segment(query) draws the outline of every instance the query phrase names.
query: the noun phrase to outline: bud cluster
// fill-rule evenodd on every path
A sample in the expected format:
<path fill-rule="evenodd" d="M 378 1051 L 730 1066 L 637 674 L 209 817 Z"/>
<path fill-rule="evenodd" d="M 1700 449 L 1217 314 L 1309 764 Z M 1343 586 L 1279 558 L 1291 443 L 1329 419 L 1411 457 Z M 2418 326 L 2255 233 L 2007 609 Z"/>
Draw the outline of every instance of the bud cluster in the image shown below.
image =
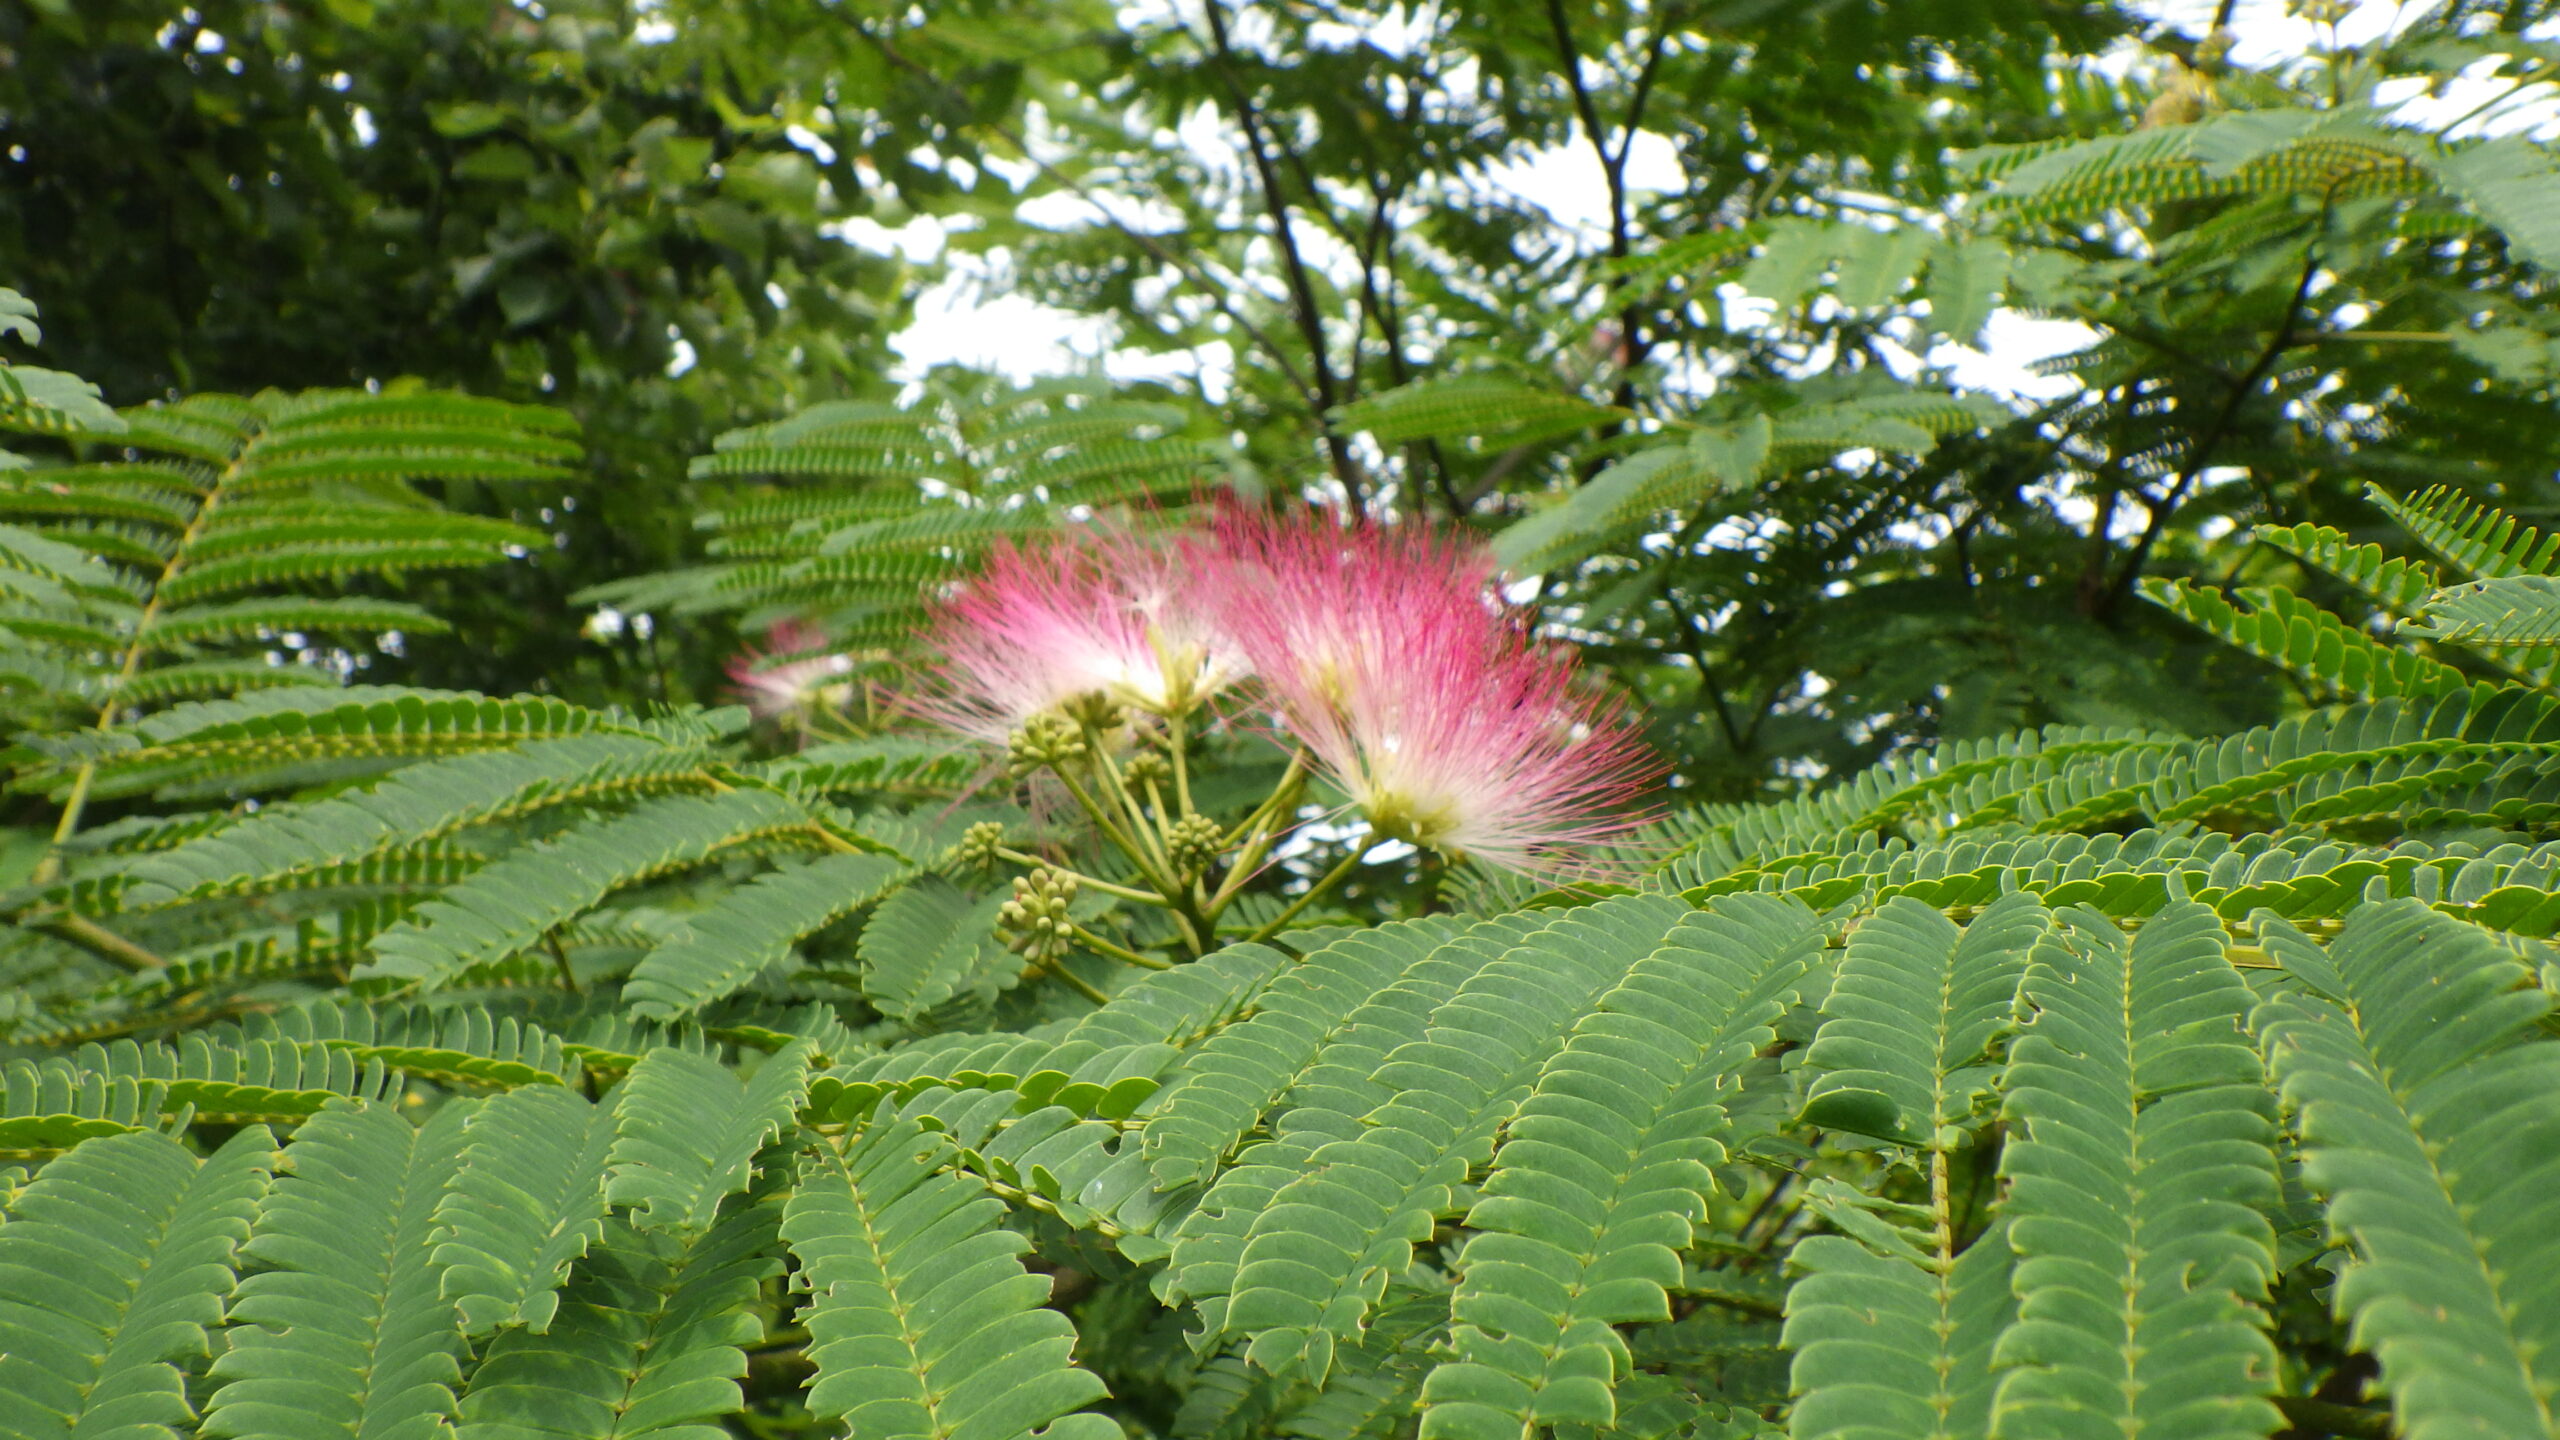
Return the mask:
<path fill-rule="evenodd" d="M 1041 769 L 1059 766 L 1083 757 L 1088 750 L 1079 727 L 1063 715 L 1051 713 L 1033 716 L 1011 735 L 1008 744 L 1009 772 L 1017 778 Z"/>
<path fill-rule="evenodd" d="M 1075 877 L 1043 867 L 1013 881 L 1013 898 L 997 911 L 997 932 L 1009 949 L 1039 964 L 1053 961 L 1066 952 L 1075 929 L 1068 913 L 1078 889 Z"/>
<path fill-rule="evenodd" d="M 1187 876 L 1204 876 L 1224 853 L 1227 837 L 1224 827 L 1207 817 L 1194 814 L 1176 821 L 1167 831 L 1166 840 L 1169 857 L 1178 871 Z"/>
<path fill-rule="evenodd" d="M 984 868 L 993 866 L 998 860 L 1006 838 L 1005 825 L 995 821 L 984 821 L 970 825 L 954 848 L 953 857 L 958 863 Z"/>

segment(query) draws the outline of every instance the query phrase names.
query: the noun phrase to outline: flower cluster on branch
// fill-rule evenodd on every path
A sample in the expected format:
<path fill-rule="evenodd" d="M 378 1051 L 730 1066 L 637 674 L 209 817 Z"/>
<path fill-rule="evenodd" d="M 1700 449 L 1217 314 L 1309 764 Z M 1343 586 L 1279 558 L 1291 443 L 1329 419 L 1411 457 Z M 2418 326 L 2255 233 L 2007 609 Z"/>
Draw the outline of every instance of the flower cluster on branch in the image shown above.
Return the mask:
<path fill-rule="evenodd" d="M 1320 513 L 1284 517 L 1231 504 L 1209 523 L 1160 538 L 1093 526 L 998 550 L 978 576 L 940 599 L 927 638 L 934 659 L 912 711 L 964 737 L 1006 750 L 1013 777 L 1049 776 L 1135 872 L 1123 881 L 1079 876 L 1100 893 L 1170 909 L 1192 954 L 1210 947 L 1221 913 L 1310 809 L 1304 793 L 1310 778 L 1329 784 L 1366 823 L 1365 838 L 1257 934 L 1272 933 L 1336 887 L 1389 841 L 1557 881 L 1596 875 L 1595 849 L 1642 821 L 1641 798 L 1659 771 L 1613 702 L 1582 685 L 1565 653 L 1538 640 L 1528 612 L 1504 599 L 1484 548 L 1412 525 L 1342 524 Z M 1219 726 L 1263 731 L 1292 753 L 1285 775 L 1244 820 L 1230 824 L 1195 807 L 1190 772 L 1196 740 Z M 1115 948 L 1060 918 L 1055 932 L 1109 953 Z M 984 844 L 978 849 L 1028 867 L 1055 862 Z"/>

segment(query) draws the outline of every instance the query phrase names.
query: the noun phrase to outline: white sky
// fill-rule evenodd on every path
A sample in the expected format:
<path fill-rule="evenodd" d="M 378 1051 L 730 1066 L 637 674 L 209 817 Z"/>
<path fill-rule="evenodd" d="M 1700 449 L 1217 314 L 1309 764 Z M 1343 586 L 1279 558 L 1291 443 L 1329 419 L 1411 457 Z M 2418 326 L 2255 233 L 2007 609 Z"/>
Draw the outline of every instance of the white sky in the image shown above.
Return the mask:
<path fill-rule="evenodd" d="M 963 363 L 1023 380 L 1046 374 L 1101 371 L 1117 379 L 1166 378 L 1201 371 L 1212 399 L 1221 396 L 1234 356 L 1222 342 L 1188 356 L 1157 356 L 1113 347 L 1113 321 L 1075 314 L 1004 292 L 1003 257 L 953 256 L 955 272 L 921 296 L 913 323 L 891 342 L 902 358 L 894 377 L 913 381 L 937 364 Z M 2017 395 L 2066 393 L 2076 383 L 2066 377 L 2037 377 L 2026 368 L 2036 360 L 2080 347 L 2095 337 L 2079 324 L 2034 320 L 2005 311 L 1994 314 L 1981 351 L 1942 343 L 1927 359 L 1948 369 L 1959 386 Z M 1606 188 L 1588 146 L 1578 142 L 1532 155 L 1485 178 L 1492 186 L 1538 206 L 1596 247 L 1605 233 Z M 2311 23 L 2289 17 L 2285 0 L 2240 0 L 2234 11 L 2235 62 L 2248 67 L 2278 66 L 2307 54 L 2319 36 Z M 866 218 L 848 222 L 842 233 L 862 247 L 926 262 L 942 256 L 944 236 L 939 222 L 921 217 L 894 231 Z M 2433 9 L 2433 0 L 2359 0 L 2336 37 L 2341 44 L 2365 44 Z M 2503 82 L 2472 81 L 2431 100 L 2409 85 L 2398 95 L 2412 119 L 2441 123 L 2481 103 Z M 1639 138 L 1628 168 L 1632 188 L 1659 192 L 1679 188 L 1678 160 L 1668 140 Z M 2560 129 L 2560 105 L 2547 85 L 2487 115 L 2490 129 Z M 2211 19 L 2215 0 L 2150 0 L 2139 8 L 2200 34 Z M 1071 196 L 1050 196 L 1026 211 L 1033 223 L 1070 225 L 1091 219 L 1091 211 Z M 1219 136 L 1184 135 L 1204 157 L 1233 154 Z M 2130 66 L 2136 57 L 2129 48 L 2106 62 Z"/>

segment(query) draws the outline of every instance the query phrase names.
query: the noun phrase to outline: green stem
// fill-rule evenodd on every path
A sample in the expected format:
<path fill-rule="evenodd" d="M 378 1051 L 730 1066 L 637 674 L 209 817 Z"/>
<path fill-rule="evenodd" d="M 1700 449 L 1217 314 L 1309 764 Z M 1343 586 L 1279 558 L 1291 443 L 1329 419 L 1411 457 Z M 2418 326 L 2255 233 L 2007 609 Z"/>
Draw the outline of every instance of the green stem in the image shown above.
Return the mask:
<path fill-rule="evenodd" d="M 1170 962 L 1119 945 L 1081 926 L 1070 923 L 1070 932 L 1081 942 L 1098 953 L 1144 969 L 1155 970 L 1167 970 L 1173 968 Z"/>
<path fill-rule="evenodd" d="M 1029 868 L 1046 868 L 1057 874 L 1073 879 L 1079 885 L 1134 902 L 1162 907 L 1170 903 L 1158 893 L 1109 882 L 1032 855 L 1000 846 L 995 852 L 998 857 Z"/>
<path fill-rule="evenodd" d="M 135 973 L 147 973 L 167 968 L 168 961 L 154 952 L 106 929 L 86 917 L 74 913 L 64 912 L 36 922 L 30 927 L 51 934 Z"/>
<path fill-rule="evenodd" d="M 1165 888 L 1147 853 L 1139 847 L 1103 809 L 1063 765 L 1051 767 L 1053 772 L 1102 834 L 1140 869 L 1150 884 Z"/>
<path fill-rule="evenodd" d="M 1149 823 L 1144 811 L 1129 791 L 1097 727 L 1088 722 L 1082 725 L 1089 760 L 1099 781 L 1130 819 L 1132 829 L 1144 846 L 1144 854 L 1132 851 L 1132 859 L 1165 901 L 1182 932 L 1185 945 L 1195 957 L 1210 949 L 1211 930 L 1183 904 L 1186 888 L 1170 858 L 1170 852 L 1156 826 Z"/>
<path fill-rule="evenodd" d="M 96 761 L 92 759 L 83 763 L 76 775 L 48 847 L 31 876 L 31 883 L 44 886 L 59 878 L 63 868 L 63 850 L 79 826 L 96 769 Z"/>
<path fill-rule="evenodd" d="M 1232 848 L 1276 812 L 1293 803 L 1294 797 L 1302 785 L 1306 770 L 1306 754 L 1302 751 L 1292 754 L 1289 766 L 1281 781 L 1254 811 L 1228 833 L 1221 845 L 1222 850 Z"/>
<path fill-rule="evenodd" d="M 1256 832 L 1244 848 L 1236 852 L 1230 864 L 1228 874 L 1219 887 L 1207 900 L 1205 913 L 1213 920 L 1222 913 L 1256 872 L 1274 837 L 1273 831 L 1266 828 Z"/>
<path fill-rule="evenodd" d="M 1306 774 L 1305 752 L 1296 752 L 1279 785 L 1250 816 L 1226 837 L 1221 848 L 1236 850 L 1223 883 L 1203 904 L 1202 914 L 1212 925 L 1256 872 L 1281 828 L 1276 822 L 1293 812 Z"/>
<path fill-rule="evenodd" d="M 1227 877 L 1207 903 L 1207 913 L 1214 921 L 1256 872 L 1283 827 L 1277 822 L 1295 812 L 1296 796 L 1303 786 L 1303 755 L 1293 756 L 1290 774 L 1284 776 L 1283 785 L 1250 818 L 1261 822 L 1247 838 L 1243 827 L 1229 836 L 1225 847 L 1234 848 L 1240 838 L 1245 842 L 1231 860 Z"/>
<path fill-rule="evenodd" d="M 237 474 L 242 455 L 232 455 L 181 534 L 138 617 L 117 675 L 100 707 L 94 729 L 103 733 L 114 729 L 122 697 L 139 672 L 143 658 L 153 648 L 151 632 L 162 609 L 165 590 L 189 562 L 191 549 L 226 496 L 226 486 Z M 35 868 L 29 883 L 42 887 L 59 878 L 64 868 L 64 848 L 81 824 L 98 762 L 94 757 L 83 764 L 69 793 L 49 846 Z"/>
<path fill-rule="evenodd" d="M 1268 939 L 1318 899 L 1337 887 L 1366 859 L 1369 853 L 1386 841 L 1373 832 L 1361 845 L 1352 851 L 1277 916 L 1247 937 L 1245 943 L 1259 942 Z"/>
<path fill-rule="evenodd" d="M 1167 745 L 1172 767 L 1178 805 L 1182 814 L 1187 817 L 1194 812 L 1187 771 L 1187 718 L 1180 714 L 1167 716 Z"/>
<path fill-rule="evenodd" d="M 1099 729 L 1088 723 L 1083 728 L 1089 762 L 1102 789 L 1128 818 L 1132 833 L 1143 843 L 1152 866 L 1148 866 L 1150 881 L 1170 896 L 1177 888 L 1170 859 L 1155 828 L 1127 788 L 1116 764 L 1111 760 Z"/>
<path fill-rule="evenodd" d="M 1233 856 L 1227 876 L 1209 902 L 1209 913 L 1213 916 L 1223 912 L 1256 873 L 1280 832 L 1267 823 L 1252 835 L 1246 844 Z"/>
<path fill-rule="evenodd" d="M 1108 997 L 1104 992 L 1069 971 L 1061 958 L 1039 962 L 1048 972 L 1097 1005 L 1108 1004 Z"/>

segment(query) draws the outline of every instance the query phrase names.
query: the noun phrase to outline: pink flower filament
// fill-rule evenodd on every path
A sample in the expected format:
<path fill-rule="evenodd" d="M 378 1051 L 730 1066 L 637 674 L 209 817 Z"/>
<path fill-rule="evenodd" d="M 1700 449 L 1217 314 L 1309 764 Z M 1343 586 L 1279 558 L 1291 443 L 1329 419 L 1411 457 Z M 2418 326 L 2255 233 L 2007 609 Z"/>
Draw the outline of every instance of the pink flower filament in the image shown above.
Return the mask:
<path fill-rule="evenodd" d="M 1231 510 L 1193 554 L 1222 627 L 1244 651 L 1282 723 L 1382 835 L 1533 874 L 1561 875 L 1592 870 L 1590 849 L 1642 822 L 1627 809 L 1657 768 L 1612 707 L 1575 690 L 1572 666 L 1534 644 L 1523 617 L 1501 604 L 1492 589 L 1493 563 L 1480 549 L 1440 541 L 1419 530 L 1276 521 Z"/>
<path fill-rule="evenodd" d="M 914 707 L 930 719 L 990 744 L 1001 745 L 1030 719 L 1091 695 L 1158 716 L 1187 714 L 1242 677 L 1235 653 L 1205 626 L 1169 556 L 1132 536 L 1064 536 L 1034 548 L 999 547 L 979 576 L 940 604 L 931 638 L 940 657 L 934 690 Z"/>

